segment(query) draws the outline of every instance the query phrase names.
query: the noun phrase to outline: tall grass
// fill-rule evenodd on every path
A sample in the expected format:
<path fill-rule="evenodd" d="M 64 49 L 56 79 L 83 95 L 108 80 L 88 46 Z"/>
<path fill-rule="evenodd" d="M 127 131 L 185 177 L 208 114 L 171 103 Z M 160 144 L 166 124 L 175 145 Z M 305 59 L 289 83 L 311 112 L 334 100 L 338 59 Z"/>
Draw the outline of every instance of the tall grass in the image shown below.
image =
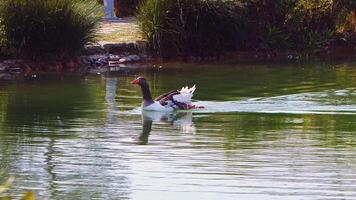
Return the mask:
<path fill-rule="evenodd" d="M 161 51 L 161 40 L 163 32 L 165 31 L 163 25 L 165 17 L 166 11 L 169 7 L 170 0 L 148 0 L 142 2 L 139 8 L 139 11 L 137 17 L 139 24 L 140 28 L 144 38 L 148 41 L 150 46 L 152 50 L 157 51 Z"/>
<path fill-rule="evenodd" d="M 219 54 L 221 50 L 232 49 L 237 41 L 235 35 L 241 24 L 239 17 L 235 12 L 239 9 L 239 5 L 234 1 L 218 1 L 186 0 L 146 0 L 140 5 L 138 13 L 138 19 L 139 25 L 144 36 L 149 42 L 151 48 L 158 54 L 165 56 L 170 56 L 174 55 L 185 56 L 191 55 L 200 56 L 215 54 Z"/>
<path fill-rule="evenodd" d="M 17 56 L 25 57 L 36 60 L 51 59 L 64 59 L 72 56 L 79 52 L 86 43 L 94 40 L 96 27 L 98 19 L 95 14 L 97 7 L 96 1 L 84 0 L 3 0 L 0 10 L 0 14 L 1 24 L 7 45 L 16 51 Z"/>
<path fill-rule="evenodd" d="M 276 49 L 290 49 L 300 51 L 304 51 L 319 47 L 333 36 L 335 28 L 335 18 L 333 12 L 333 5 L 330 0 L 277 0 L 273 1 L 269 0 L 259 1 L 247 0 L 245 8 L 248 14 L 244 17 L 246 20 L 246 27 L 249 29 L 246 42 L 247 49 L 265 49 L 269 50 Z"/>

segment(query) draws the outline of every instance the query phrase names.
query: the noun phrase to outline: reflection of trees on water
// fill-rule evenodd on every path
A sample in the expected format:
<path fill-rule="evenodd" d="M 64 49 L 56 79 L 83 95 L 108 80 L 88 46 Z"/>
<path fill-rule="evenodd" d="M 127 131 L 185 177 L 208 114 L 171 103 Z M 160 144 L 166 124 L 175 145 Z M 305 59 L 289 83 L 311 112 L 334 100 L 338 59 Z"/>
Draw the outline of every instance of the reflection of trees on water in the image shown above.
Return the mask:
<path fill-rule="evenodd" d="M 52 199 L 64 199 L 75 196 L 81 196 L 88 199 L 108 196 L 126 199 L 130 193 L 130 181 L 125 173 L 129 171 L 129 159 L 117 140 L 128 136 L 122 133 L 129 129 L 132 122 L 137 121 L 137 116 L 118 117 L 118 106 L 115 97 L 119 82 L 116 78 L 107 78 L 102 85 L 98 81 L 55 86 L 30 86 L 14 88 L 8 93 L 0 94 L 0 163 L 5 163 L 11 173 L 20 174 L 16 182 L 23 187 L 30 187 L 47 188 L 44 196 L 48 196 Z M 149 134 L 154 131 L 153 124 L 168 124 L 182 132 L 203 134 L 210 138 L 216 137 L 223 138 L 224 149 L 269 148 L 265 142 L 272 141 L 289 141 L 285 138 L 299 138 L 316 141 L 316 145 L 328 147 L 356 147 L 355 136 L 356 125 L 353 115 L 302 115 L 243 113 L 226 113 L 195 117 L 192 124 L 192 113 L 180 113 L 168 114 L 144 112 L 142 116 L 142 131 L 139 137 L 139 144 L 149 144 Z M 206 141 L 198 141 L 203 148 L 211 148 Z M 132 105 L 131 99 L 127 98 L 122 101 L 131 101 L 127 104 Z M 118 123 L 127 125 L 121 127 Z M 160 93 L 159 88 L 155 93 Z"/>
<path fill-rule="evenodd" d="M 320 134 L 311 134 L 307 135 L 307 137 L 315 140 L 320 142 L 320 146 L 329 148 L 342 147 L 356 147 L 356 131 L 355 115 L 353 114 L 347 115 L 343 114 L 341 115 L 308 115 L 303 118 L 303 129 L 305 130 L 305 134 L 309 132 L 306 130 L 313 130 L 314 132 Z"/>
<path fill-rule="evenodd" d="M 307 92 L 318 92 L 330 89 L 339 89 L 355 87 L 356 69 L 343 66 L 334 66 L 311 63 L 306 63 L 299 66 L 294 63 L 290 65 L 284 63 L 280 65 L 275 64 L 271 65 L 263 65 L 259 64 L 253 65 L 219 64 L 218 68 L 215 64 L 199 64 L 195 63 L 191 64 L 174 63 L 169 65 L 166 71 L 152 75 L 152 72 L 144 74 L 150 85 L 158 84 L 158 90 L 152 90 L 152 94 L 156 95 L 179 86 L 196 84 L 198 88 L 195 95 L 196 99 L 212 100 L 217 101 L 235 100 L 241 97 L 267 97 L 300 93 Z M 153 76 L 159 76 L 156 81 Z"/>
<path fill-rule="evenodd" d="M 320 146 L 333 147 L 340 146 L 349 147 L 351 146 L 356 147 L 355 134 L 356 124 L 351 122 L 354 121 L 354 115 L 318 115 L 308 114 L 304 115 L 282 114 L 241 113 L 240 114 L 233 113 L 229 114 L 221 114 L 209 115 L 208 120 L 204 117 L 196 117 L 195 122 L 200 125 L 196 128 L 214 129 L 218 128 L 220 133 L 224 136 L 224 148 L 228 150 L 250 148 L 265 148 L 265 142 L 281 140 L 290 137 L 301 137 L 301 139 L 311 139 L 319 143 Z M 212 123 L 222 125 L 218 127 L 211 127 Z M 215 134 L 210 136 L 214 137 Z"/>
<path fill-rule="evenodd" d="M 127 199 L 129 194 L 129 183 L 126 176 L 122 171 L 128 171 L 126 156 L 115 149 L 108 153 L 105 145 L 114 145 L 115 141 L 90 140 L 91 137 L 96 137 L 105 131 L 100 127 L 100 122 L 105 105 L 102 99 L 104 90 L 102 85 L 95 80 L 94 84 L 88 83 L 76 83 L 41 86 L 31 85 L 12 89 L 6 96 L 0 94 L 0 116 L 0 147 L 1 151 L 0 162 L 5 163 L 7 168 L 5 172 L 16 175 L 17 179 L 14 189 L 25 188 L 36 188 L 35 193 L 50 199 L 65 199 L 79 197 L 86 199 L 110 197 L 118 199 Z M 115 80 L 108 80 L 106 83 L 108 100 L 115 95 L 115 84 Z M 114 104 L 110 105 L 110 100 L 106 106 L 114 106 L 108 109 L 108 123 L 114 123 L 114 112 L 110 113 L 115 108 Z"/>
<path fill-rule="evenodd" d="M 56 199 L 68 199 L 68 197 L 79 197 L 82 199 L 101 199 L 109 197 L 115 199 L 128 199 L 130 192 L 130 183 L 125 172 L 129 171 L 128 159 L 125 153 L 119 148 L 108 148 L 108 146 L 117 147 L 116 137 L 105 140 L 102 137 L 106 138 L 112 131 L 111 126 L 116 123 L 117 107 L 115 100 L 117 84 L 117 78 L 106 78 L 105 81 L 105 103 L 101 101 L 100 103 L 105 105 L 106 118 L 101 116 L 92 124 L 82 124 L 79 130 L 75 126 L 68 128 L 68 131 L 80 132 L 80 136 L 75 140 L 66 142 L 66 144 L 57 145 L 57 149 L 61 148 L 55 152 L 56 165 L 60 160 L 64 166 L 60 165 L 56 167 L 57 174 L 56 177 L 59 182 L 65 182 L 65 185 L 60 184 L 56 185 Z M 96 113 L 101 107 L 95 107 Z M 107 119 L 101 125 L 102 119 Z M 104 95 L 100 94 L 102 98 Z"/>
<path fill-rule="evenodd" d="M 41 85 L 28 83 L 24 85 L 9 85 L 0 96 L 1 105 L 0 108 L 1 113 L 0 140 L 1 153 L 0 162 L 6 163 L 7 169 L 7 173 L 16 174 L 23 174 L 23 176 L 17 176 L 16 184 L 25 184 L 25 187 L 31 188 L 36 187 L 36 188 L 47 187 L 52 196 L 56 196 L 55 191 L 57 179 L 54 171 L 56 165 L 52 163 L 56 158 L 55 153 L 55 149 L 57 142 L 69 139 L 75 139 L 75 132 L 68 131 L 69 127 L 67 124 L 82 118 L 90 118 L 95 119 L 95 113 L 82 112 L 86 109 L 94 106 L 100 107 L 95 99 L 98 92 L 101 91 L 98 87 L 92 87 L 87 84 L 69 81 L 65 83 L 59 83 L 43 82 Z M 30 185 L 26 184 L 28 178 L 33 178 L 41 184 L 36 185 Z M 36 171 L 31 170 L 36 168 Z M 44 146 L 47 146 L 44 150 Z"/>
<path fill-rule="evenodd" d="M 7 107 L 8 99 L 7 94 L 5 97 L 5 95 L 0 93 L 0 126 L 1 128 L 4 124 L 5 118 L 7 111 Z"/>
<path fill-rule="evenodd" d="M 11 124 L 12 129 L 16 127 L 20 129 L 25 126 L 29 128 L 33 127 L 36 129 L 41 127 L 45 128 L 58 127 L 58 119 L 64 121 L 69 121 L 81 118 L 90 118 L 94 119 L 101 114 L 97 112 L 91 112 L 93 107 L 99 109 L 103 106 L 101 102 L 98 101 L 98 96 L 103 93 L 101 86 L 98 86 L 94 84 L 68 81 L 68 83 L 57 84 L 49 83 L 43 83 L 43 85 L 30 85 L 9 88 L 8 99 L 5 117 L 5 124 Z"/>

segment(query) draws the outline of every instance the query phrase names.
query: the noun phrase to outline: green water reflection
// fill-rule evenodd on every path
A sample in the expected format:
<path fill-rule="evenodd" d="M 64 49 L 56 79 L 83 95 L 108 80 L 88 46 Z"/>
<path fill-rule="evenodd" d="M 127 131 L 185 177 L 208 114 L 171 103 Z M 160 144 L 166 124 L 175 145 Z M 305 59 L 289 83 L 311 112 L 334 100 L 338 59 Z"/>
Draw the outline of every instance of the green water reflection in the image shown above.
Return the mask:
<path fill-rule="evenodd" d="M 239 198 L 260 199 L 289 199 L 342 198 L 353 199 L 356 195 L 356 68 L 356 64 L 328 65 L 245 65 L 239 66 L 227 64 L 206 65 L 170 63 L 161 67 L 147 68 L 138 73 L 147 78 L 154 96 L 181 86 L 197 84 L 195 98 L 198 104 L 207 105 L 207 110 L 166 114 L 152 113 L 142 113 L 139 109 L 141 98 L 140 89 L 129 84 L 135 75 L 111 74 L 107 76 L 89 76 L 78 79 L 68 78 L 53 81 L 41 80 L 0 86 L 0 166 L 4 176 L 14 175 L 18 178 L 12 192 L 16 193 L 25 189 L 32 189 L 44 199 L 145 199 L 160 195 L 168 199 L 195 199 L 199 197 L 206 199 L 235 199 Z"/>

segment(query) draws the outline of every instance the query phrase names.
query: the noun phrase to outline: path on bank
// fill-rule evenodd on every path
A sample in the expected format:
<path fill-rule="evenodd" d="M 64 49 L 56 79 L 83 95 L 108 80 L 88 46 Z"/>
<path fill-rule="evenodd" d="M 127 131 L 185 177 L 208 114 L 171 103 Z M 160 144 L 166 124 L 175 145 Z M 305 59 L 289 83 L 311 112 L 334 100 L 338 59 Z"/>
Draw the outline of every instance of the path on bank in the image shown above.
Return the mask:
<path fill-rule="evenodd" d="M 135 18 L 131 17 L 127 17 L 129 18 L 120 18 L 113 20 L 106 21 L 102 21 L 99 23 L 99 27 L 97 39 L 98 41 L 101 45 L 111 43 L 132 43 L 137 41 L 141 41 L 143 40 L 140 34 L 139 28 Z"/>

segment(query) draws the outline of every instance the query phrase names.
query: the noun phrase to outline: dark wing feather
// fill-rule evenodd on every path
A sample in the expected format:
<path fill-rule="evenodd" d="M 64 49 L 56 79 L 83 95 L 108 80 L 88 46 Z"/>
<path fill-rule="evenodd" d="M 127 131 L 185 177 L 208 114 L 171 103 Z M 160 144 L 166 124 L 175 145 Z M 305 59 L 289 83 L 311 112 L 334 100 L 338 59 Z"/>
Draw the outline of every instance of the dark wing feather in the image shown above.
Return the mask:
<path fill-rule="evenodd" d="M 165 93 L 156 98 L 155 101 L 159 101 L 161 105 L 166 105 L 166 101 L 171 100 L 173 100 L 173 96 L 177 94 L 178 94 L 180 93 L 176 90 L 172 90 L 172 91 Z"/>
<path fill-rule="evenodd" d="M 161 101 L 161 99 L 166 98 L 168 96 L 172 96 L 178 93 L 178 91 L 177 90 L 173 90 L 171 91 L 170 91 L 159 96 L 155 98 L 155 101 Z"/>

